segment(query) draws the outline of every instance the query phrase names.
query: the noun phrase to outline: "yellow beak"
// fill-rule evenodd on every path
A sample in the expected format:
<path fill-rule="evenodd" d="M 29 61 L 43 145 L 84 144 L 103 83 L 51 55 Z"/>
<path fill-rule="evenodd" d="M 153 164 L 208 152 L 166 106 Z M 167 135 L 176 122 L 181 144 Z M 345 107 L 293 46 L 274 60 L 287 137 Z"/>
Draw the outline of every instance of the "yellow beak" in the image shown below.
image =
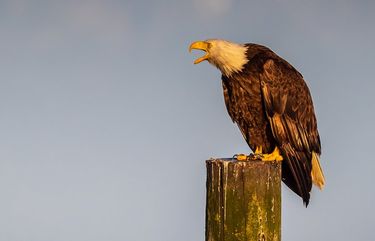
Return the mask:
<path fill-rule="evenodd" d="M 196 41 L 191 44 L 189 48 L 189 52 L 190 52 L 194 49 L 198 50 L 202 50 L 206 52 L 207 53 L 203 56 L 199 58 L 194 61 L 194 64 L 197 64 L 203 61 L 208 59 L 209 55 L 208 51 L 209 47 L 209 43 L 208 43 L 204 41 Z"/>

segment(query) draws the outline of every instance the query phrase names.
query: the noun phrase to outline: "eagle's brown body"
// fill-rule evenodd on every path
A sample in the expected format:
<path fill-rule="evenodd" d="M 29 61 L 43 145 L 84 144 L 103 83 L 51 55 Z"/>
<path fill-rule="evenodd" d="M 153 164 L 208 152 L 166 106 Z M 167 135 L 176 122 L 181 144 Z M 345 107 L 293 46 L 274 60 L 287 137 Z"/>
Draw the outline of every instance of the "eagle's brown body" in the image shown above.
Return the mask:
<path fill-rule="evenodd" d="M 320 142 L 311 96 L 301 74 L 288 63 L 266 47 L 254 44 L 245 44 L 248 48 L 247 55 L 248 61 L 241 72 L 236 73 L 229 77 L 223 75 L 222 79 L 225 102 L 229 114 L 232 119 L 239 127 L 250 148 L 254 151 L 258 147 L 262 147 L 264 153 L 271 153 L 277 145 L 284 159 L 282 170 L 283 181 L 308 204 L 312 185 L 312 176 L 311 178 L 313 152 L 320 155 L 321 151 Z"/>

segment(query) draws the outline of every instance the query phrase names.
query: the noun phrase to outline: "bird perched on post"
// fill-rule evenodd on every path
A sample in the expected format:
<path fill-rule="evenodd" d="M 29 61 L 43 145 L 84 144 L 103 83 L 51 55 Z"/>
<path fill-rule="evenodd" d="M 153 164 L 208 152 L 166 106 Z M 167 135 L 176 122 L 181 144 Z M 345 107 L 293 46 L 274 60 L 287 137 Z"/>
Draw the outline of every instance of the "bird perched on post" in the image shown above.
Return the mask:
<path fill-rule="evenodd" d="M 321 150 L 320 139 L 311 95 L 302 75 L 291 65 L 268 48 L 257 44 L 240 44 L 218 39 L 211 39 L 204 41 L 198 41 L 191 44 L 189 51 L 194 49 L 206 51 L 205 55 L 195 60 L 194 65 L 206 60 L 222 72 L 222 83 L 225 103 L 229 114 L 232 119 L 238 126 L 243 136 L 256 157 L 264 161 L 282 161 L 282 179 L 285 184 L 301 197 L 306 206 L 309 202 L 312 183 L 322 190 L 325 183 L 324 176 L 319 161 Z M 249 156 L 241 154 L 235 156 L 239 160 L 247 160 Z"/>

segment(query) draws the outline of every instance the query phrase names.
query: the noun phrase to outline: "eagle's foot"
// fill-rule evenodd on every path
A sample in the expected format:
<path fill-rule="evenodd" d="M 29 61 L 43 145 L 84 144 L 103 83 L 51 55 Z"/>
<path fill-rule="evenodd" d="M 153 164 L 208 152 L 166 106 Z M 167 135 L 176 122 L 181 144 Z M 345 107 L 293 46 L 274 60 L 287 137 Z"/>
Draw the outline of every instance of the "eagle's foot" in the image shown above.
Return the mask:
<path fill-rule="evenodd" d="M 261 154 L 262 157 L 261 158 L 262 161 L 282 161 L 283 159 L 283 157 L 282 157 L 278 148 L 279 147 L 275 147 L 274 151 L 272 153 L 268 154 Z"/>
<path fill-rule="evenodd" d="M 245 161 L 249 160 L 249 156 L 244 154 L 236 154 L 232 157 L 238 161 Z"/>
<path fill-rule="evenodd" d="M 255 153 L 250 155 L 251 159 L 259 160 L 263 160 L 264 157 L 263 154 L 259 153 Z"/>
<path fill-rule="evenodd" d="M 247 155 L 247 160 L 263 160 L 264 158 L 264 156 L 262 152 L 262 147 L 260 146 L 258 146 L 254 152 L 255 153 L 251 153 L 248 157 Z"/>
<path fill-rule="evenodd" d="M 251 153 L 250 155 L 240 154 L 236 154 L 232 157 L 238 161 L 244 161 L 259 160 L 263 160 L 263 155 L 261 154 L 255 154 Z"/>

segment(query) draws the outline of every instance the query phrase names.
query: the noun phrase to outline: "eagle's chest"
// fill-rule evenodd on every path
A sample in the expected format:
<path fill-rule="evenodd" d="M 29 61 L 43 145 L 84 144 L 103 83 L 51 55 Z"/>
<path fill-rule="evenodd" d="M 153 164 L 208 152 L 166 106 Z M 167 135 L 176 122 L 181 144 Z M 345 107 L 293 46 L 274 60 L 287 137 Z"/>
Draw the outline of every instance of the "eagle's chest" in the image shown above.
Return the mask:
<path fill-rule="evenodd" d="M 224 95 L 228 112 L 234 122 L 236 122 L 247 142 L 253 150 L 257 146 L 263 146 L 268 148 L 270 145 L 268 139 L 268 129 L 267 131 L 268 124 L 261 93 L 261 89 L 260 82 L 255 79 L 243 79 L 237 78 L 227 80 L 223 79 Z"/>
<path fill-rule="evenodd" d="M 230 97 L 232 101 L 235 114 L 236 121 L 246 121 L 250 125 L 254 127 L 261 124 L 263 116 L 263 106 L 262 101 L 261 90 L 259 81 L 254 80 L 250 79 L 245 82 L 241 79 L 236 79 L 230 82 L 231 88 L 232 89 Z"/>

